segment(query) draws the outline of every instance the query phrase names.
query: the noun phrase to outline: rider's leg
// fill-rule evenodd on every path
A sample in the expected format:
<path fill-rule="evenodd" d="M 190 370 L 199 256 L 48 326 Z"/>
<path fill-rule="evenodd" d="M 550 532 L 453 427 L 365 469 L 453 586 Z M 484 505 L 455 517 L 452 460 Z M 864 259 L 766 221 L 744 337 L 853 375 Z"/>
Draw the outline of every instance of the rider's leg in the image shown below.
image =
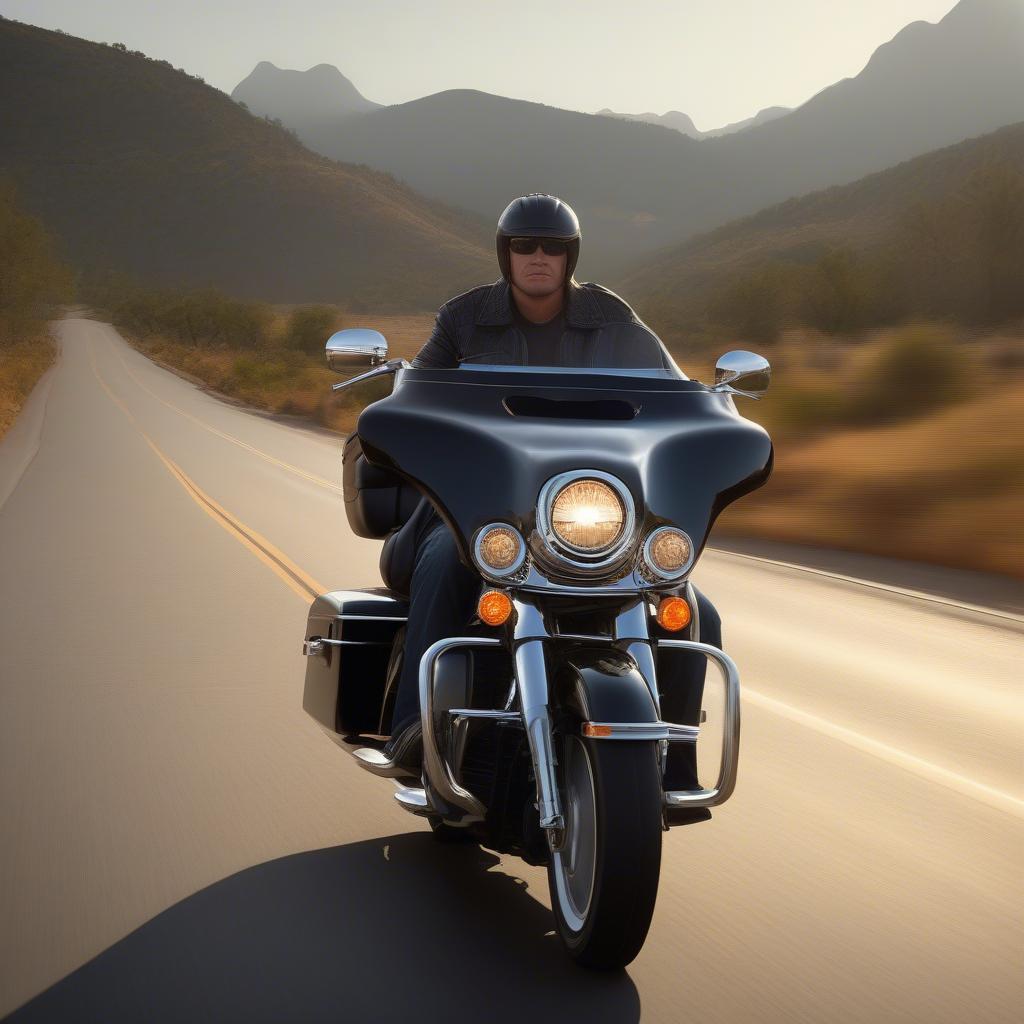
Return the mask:
<path fill-rule="evenodd" d="M 699 725 L 707 660 L 701 654 L 665 648 L 659 654 L 660 691 L 662 695 L 662 720 L 680 724 Z M 665 788 L 682 790 L 699 788 L 695 744 L 674 743 L 669 745 L 669 754 L 665 774 Z M 721 619 L 711 602 L 694 587 L 699 624 L 700 641 L 722 649 Z"/>
<path fill-rule="evenodd" d="M 417 547 L 410 588 L 409 614 L 406 630 L 405 648 L 392 719 L 392 736 L 396 735 L 409 725 L 419 720 L 418 668 L 422 654 L 437 640 L 462 633 L 473 613 L 480 589 L 480 575 L 459 561 L 455 539 L 450 530 L 438 519 L 429 525 Z"/>

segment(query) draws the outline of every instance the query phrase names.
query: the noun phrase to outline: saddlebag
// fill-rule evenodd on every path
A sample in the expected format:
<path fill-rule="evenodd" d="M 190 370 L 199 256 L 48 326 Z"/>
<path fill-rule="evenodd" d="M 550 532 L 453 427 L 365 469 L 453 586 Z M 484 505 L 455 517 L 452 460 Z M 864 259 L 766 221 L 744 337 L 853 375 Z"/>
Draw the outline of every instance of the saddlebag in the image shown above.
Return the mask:
<path fill-rule="evenodd" d="M 396 634 L 405 624 L 408 614 L 408 604 L 395 598 L 389 590 L 376 589 L 331 592 L 316 598 L 309 610 L 305 637 L 306 671 L 302 707 L 336 740 L 361 734 L 378 734 L 390 724 L 381 720 L 390 660 Z"/>

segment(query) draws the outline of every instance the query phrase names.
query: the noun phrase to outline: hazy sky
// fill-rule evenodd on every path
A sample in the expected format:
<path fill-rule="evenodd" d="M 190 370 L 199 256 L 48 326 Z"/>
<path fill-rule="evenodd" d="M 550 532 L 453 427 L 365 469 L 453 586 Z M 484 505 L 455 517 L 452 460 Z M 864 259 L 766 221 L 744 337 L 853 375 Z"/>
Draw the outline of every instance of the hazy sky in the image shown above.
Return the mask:
<path fill-rule="evenodd" d="M 607 107 L 626 112 L 683 110 L 704 130 L 751 115 L 766 105 L 796 106 L 833 81 L 859 73 L 875 48 L 912 20 L 937 21 L 955 5 L 954 0 L 639 0 L 611 3 L 594 0 L 359 0 L 294 0 L 286 5 L 265 0 L 179 0 L 175 3 L 117 0 L 0 0 L 0 13 L 7 17 L 99 41 L 120 42 L 203 77 L 228 93 L 262 59 L 285 68 L 305 69 L 319 63 L 335 64 L 370 100 L 395 104 L 450 88 L 470 88 L 587 112 Z"/>

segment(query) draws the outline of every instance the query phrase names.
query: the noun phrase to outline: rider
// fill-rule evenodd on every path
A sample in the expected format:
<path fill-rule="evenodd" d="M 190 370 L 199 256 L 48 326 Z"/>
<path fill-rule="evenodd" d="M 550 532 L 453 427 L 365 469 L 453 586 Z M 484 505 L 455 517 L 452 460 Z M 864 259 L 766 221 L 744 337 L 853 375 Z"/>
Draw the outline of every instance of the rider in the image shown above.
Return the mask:
<path fill-rule="evenodd" d="M 575 212 L 557 197 L 533 193 L 512 201 L 502 214 L 497 224 L 496 249 L 502 279 L 453 298 L 440 308 L 431 337 L 412 362 L 415 368 L 455 368 L 464 363 L 518 364 L 574 367 L 669 368 L 679 372 L 664 346 L 619 296 L 597 284 L 576 282 L 573 276 L 580 250 L 580 228 Z M 412 537 L 409 613 L 403 659 L 392 720 L 392 735 L 384 751 L 392 760 L 418 774 L 421 751 L 418 670 L 421 655 L 438 639 L 457 634 L 472 617 L 482 584 L 479 575 L 460 561 L 454 536 L 425 499 L 403 531 Z M 684 789 L 697 787 L 692 746 L 675 744 L 681 755 L 671 757 L 665 774 L 668 788 Z M 671 689 L 692 694 L 703 677 L 704 657 L 687 654 L 673 659 L 680 676 Z M 697 592 L 701 640 L 721 647 L 720 620 L 711 603 Z"/>

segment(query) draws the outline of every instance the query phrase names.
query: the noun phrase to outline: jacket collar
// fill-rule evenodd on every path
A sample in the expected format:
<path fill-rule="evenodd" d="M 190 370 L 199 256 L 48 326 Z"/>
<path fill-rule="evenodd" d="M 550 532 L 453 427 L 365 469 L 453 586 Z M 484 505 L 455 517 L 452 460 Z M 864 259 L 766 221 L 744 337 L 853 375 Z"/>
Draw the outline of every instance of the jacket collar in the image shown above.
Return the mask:
<path fill-rule="evenodd" d="M 565 314 L 567 326 L 582 329 L 596 329 L 606 322 L 596 298 L 587 289 L 573 281 L 569 282 Z M 507 326 L 513 322 L 513 312 L 510 284 L 503 277 L 490 287 L 476 314 L 475 323 L 480 326 Z"/>

